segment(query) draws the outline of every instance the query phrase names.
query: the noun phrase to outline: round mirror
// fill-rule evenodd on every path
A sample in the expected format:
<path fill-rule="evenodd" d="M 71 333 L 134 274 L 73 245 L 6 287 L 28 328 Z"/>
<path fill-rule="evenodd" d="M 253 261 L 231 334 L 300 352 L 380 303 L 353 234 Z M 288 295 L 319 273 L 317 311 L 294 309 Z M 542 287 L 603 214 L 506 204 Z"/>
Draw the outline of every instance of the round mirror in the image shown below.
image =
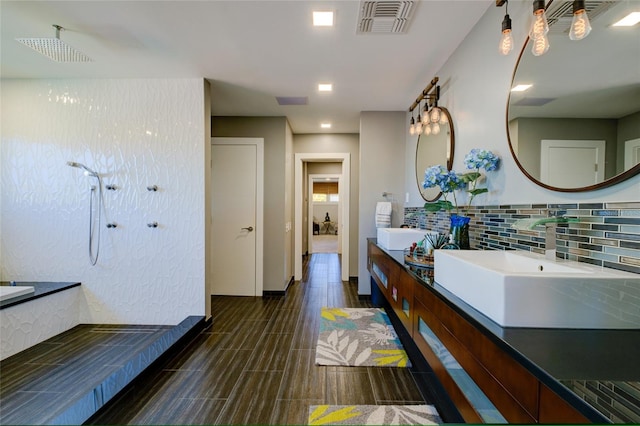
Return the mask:
<path fill-rule="evenodd" d="M 525 44 L 514 72 L 507 112 L 507 132 L 511 151 L 520 169 L 532 182 L 549 189 L 565 192 L 576 192 L 602 188 L 640 174 L 640 45 L 636 27 L 615 27 L 611 25 L 638 7 L 636 2 L 605 2 L 590 14 L 592 30 L 588 37 L 578 41 L 570 40 L 568 34 L 572 13 L 571 2 L 555 0 L 548 7 L 547 14 L 550 26 L 548 36 L 550 47 L 546 54 L 535 57 L 531 51 L 531 40 Z M 522 91 L 514 91 L 519 85 L 530 86 Z M 564 18 L 561 14 L 564 9 L 569 18 Z"/>
<path fill-rule="evenodd" d="M 416 159 L 415 164 L 417 185 L 422 196 L 425 201 L 435 201 L 440 197 L 441 193 L 438 188 L 430 188 L 424 189 L 422 186 L 425 170 L 429 167 L 436 165 L 444 165 L 450 171 L 452 167 L 454 150 L 454 136 L 452 120 L 449 111 L 443 107 L 440 108 L 444 117 L 439 124 L 439 130 L 437 133 L 423 134 L 419 135 L 416 151 Z"/>

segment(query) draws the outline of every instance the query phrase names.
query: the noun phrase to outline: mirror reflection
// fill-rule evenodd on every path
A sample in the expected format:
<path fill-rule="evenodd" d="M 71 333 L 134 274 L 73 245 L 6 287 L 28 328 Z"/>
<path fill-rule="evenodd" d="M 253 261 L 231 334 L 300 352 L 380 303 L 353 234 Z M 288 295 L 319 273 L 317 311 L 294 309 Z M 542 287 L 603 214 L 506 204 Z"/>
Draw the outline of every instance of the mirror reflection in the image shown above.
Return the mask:
<path fill-rule="evenodd" d="M 434 165 L 444 165 L 450 170 L 453 162 L 454 144 L 454 136 L 452 120 L 449 111 L 443 107 L 439 107 L 446 118 L 440 125 L 440 132 L 437 134 L 432 133 L 428 135 L 422 134 L 418 137 L 418 141 L 416 151 L 416 178 L 418 187 L 422 196 L 425 201 L 435 201 L 440 197 L 441 193 L 439 188 L 422 188 L 422 183 L 424 179 L 424 173 L 427 168 Z"/>
<path fill-rule="evenodd" d="M 507 112 L 509 143 L 513 154 L 520 168 L 531 180 L 547 188 L 569 192 L 594 189 L 607 186 L 640 173 L 640 46 L 636 27 L 615 27 L 611 25 L 639 6 L 638 2 L 603 2 L 603 9 L 590 14 L 592 31 L 584 40 L 571 41 L 568 36 L 572 8 L 568 8 L 569 17 L 550 21 L 549 42 L 551 47 L 546 54 L 536 57 L 531 52 L 530 40 L 524 47 L 514 74 Z M 562 5 L 570 2 L 556 0 L 550 5 L 547 16 L 554 16 L 554 10 L 562 10 Z M 512 91 L 518 85 L 530 86 L 525 91 Z"/>

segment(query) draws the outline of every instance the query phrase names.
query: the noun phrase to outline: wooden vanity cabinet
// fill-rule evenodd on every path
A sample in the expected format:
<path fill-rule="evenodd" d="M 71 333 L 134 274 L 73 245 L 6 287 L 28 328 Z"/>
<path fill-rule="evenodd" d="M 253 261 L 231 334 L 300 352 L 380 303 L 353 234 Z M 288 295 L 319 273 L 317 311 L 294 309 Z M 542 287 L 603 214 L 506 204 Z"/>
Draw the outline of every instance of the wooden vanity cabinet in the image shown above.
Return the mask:
<path fill-rule="evenodd" d="M 369 270 L 395 313 L 411 336 L 416 345 L 431 367 L 465 421 L 472 423 L 482 423 L 480 414 L 454 380 L 420 331 L 421 320 L 441 342 L 473 381 L 491 401 L 505 419 L 511 423 L 591 423 L 588 419 L 543 383 L 519 361 L 514 358 L 495 342 L 496 337 L 491 337 L 457 310 L 450 301 L 446 300 L 434 289 L 424 284 L 397 262 L 373 243 L 368 242 Z M 376 269 L 387 275 L 387 285 L 382 287 L 375 273 Z"/>

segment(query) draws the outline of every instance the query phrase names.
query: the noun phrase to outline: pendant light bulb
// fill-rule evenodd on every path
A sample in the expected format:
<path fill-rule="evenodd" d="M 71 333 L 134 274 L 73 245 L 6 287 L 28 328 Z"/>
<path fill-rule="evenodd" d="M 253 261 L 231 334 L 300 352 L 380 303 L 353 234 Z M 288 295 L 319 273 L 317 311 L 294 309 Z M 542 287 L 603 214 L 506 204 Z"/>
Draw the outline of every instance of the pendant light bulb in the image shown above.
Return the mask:
<path fill-rule="evenodd" d="M 511 20 L 508 14 L 506 14 L 502 22 L 502 34 L 499 45 L 499 52 L 503 55 L 508 55 L 513 48 L 514 44 L 513 34 L 512 36 Z"/>
<path fill-rule="evenodd" d="M 428 123 L 423 126 L 423 129 L 424 127 L 423 133 L 428 136 L 429 135 L 433 132 L 432 131 L 430 123 Z"/>
<path fill-rule="evenodd" d="M 415 124 L 415 133 L 419 135 L 422 133 L 422 120 L 420 114 L 419 114 Z"/>
<path fill-rule="evenodd" d="M 430 121 L 433 123 L 437 123 L 440 121 L 441 115 L 441 111 L 439 107 L 435 106 L 431 109 L 430 117 Z"/>
<path fill-rule="evenodd" d="M 569 34 L 570 40 L 580 40 L 586 37 L 591 31 L 591 27 L 589 19 L 587 13 L 585 9 L 585 4 L 584 0 L 575 0 L 573 3 L 573 15 L 572 22 Z"/>
<path fill-rule="evenodd" d="M 429 122 L 429 115 L 428 104 L 428 100 L 426 104 L 425 102 L 425 106 L 423 111 L 423 115 L 422 119 L 423 127 L 427 125 Z"/>
<path fill-rule="evenodd" d="M 440 126 L 438 122 L 434 122 L 436 123 L 432 123 L 431 128 L 432 126 L 432 134 L 434 135 L 438 135 L 440 132 Z"/>
<path fill-rule="evenodd" d="M 535 56 L 540 56 L 547 52 L 549 49 L 549 42 L 547 36 L 543 36 L 537 39 L 532 39 L 532 54 Z"/>
<path fill-rule="evenodd" d="M 546 17 L 545 8 L 545 0 L 534 0 L 533 5 L 533 20 L 530 28 L 529 35 L 530 38 L 535 40 L 542 37 L 546 36 L 549 30 L 548 22 Z"/>
<path fill-rule="evenodd" d="M 410 124 L 409 131 L 410 135 L 415 135 L 415 121 L 413 116 L 412 116 Z"/>

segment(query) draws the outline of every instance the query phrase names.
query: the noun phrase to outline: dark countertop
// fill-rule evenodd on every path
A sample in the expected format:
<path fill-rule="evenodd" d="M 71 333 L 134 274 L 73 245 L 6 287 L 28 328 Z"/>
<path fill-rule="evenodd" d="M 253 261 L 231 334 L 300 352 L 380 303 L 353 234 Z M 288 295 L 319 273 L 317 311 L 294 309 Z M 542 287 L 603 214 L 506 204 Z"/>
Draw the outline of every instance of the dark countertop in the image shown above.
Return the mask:
<path fill-rule="evenodd" d="M 34 292 L 32 293 L 5 300 L 0 302 L 0 310 L 36 299 L 74 287 L 82 285 L 80 282 L 23 282 L 15 282 L 16 286 L 34 286 Z M 0 286 L 9 286 L 11 285 L 9 281 L 0 281 Z"/>
<path fill-rule="evenodd" d="M 640 330 L 600 330 L 525 328 L 502 327 L 435 282 L 428 282 L 405 264 L 403 251 L 392 251 L 379 247 L 399 264 L 405 267 L 424 286 L 434 290 L 448 304 L 522 364 L 542 382 L 579 409 L 579 405 L 587 405 L 589 411 L 598 408 L 588 404 L 559 381 L 632 382 L 635 387 L 640 386 L 640 346 Z"/>

